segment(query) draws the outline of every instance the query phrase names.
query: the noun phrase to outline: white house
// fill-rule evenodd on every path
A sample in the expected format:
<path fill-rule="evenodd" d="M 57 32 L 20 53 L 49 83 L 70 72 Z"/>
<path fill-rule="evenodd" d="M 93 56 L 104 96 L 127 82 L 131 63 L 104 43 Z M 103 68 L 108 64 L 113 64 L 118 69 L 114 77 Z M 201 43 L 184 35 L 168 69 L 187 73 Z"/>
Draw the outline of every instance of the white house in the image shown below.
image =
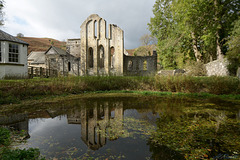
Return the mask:
<path fill-rule="evenodd" d="M 1 30 L 0 31 L 0 79 L 2 79 L 6 77 L 13 78 L 24 78 L 28 76 L 28 70 L 27 57 L 28 43 L 25 42 Z"/>

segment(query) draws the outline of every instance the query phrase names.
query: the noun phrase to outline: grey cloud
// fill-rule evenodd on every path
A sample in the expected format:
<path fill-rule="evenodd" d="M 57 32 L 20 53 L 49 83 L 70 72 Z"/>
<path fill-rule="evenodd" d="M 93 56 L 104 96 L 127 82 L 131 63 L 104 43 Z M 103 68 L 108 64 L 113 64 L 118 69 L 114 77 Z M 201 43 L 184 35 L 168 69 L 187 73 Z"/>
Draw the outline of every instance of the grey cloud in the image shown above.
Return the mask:
<path fill-rule="evenodd" d="M 89 15 L 94 13 L 97 14 L 106 20 L 108 24 L 116 24 L 124 30 L 125 36 L 125 48 L 130 49 L 138 47 L 140 45 L 139 38 L 144 34 L 148 33 L 147 27 L 147 23 L 149 22 L 152 15 L 152 8 L 154 4 L 155 0 L 87 0 L 44 0 L 38 1 L 28 0 L 22 0 L 21 5 L 25 5 L 32 9 L 26 10 L 21 10 L 21 19 L 26 19 L 26 22 L 30 25 L 29 28 L 32 28 L 32 32 L 22 34 L 30 36 L 32 35 L 28 35 L 33 32 L 37 32 L 35 36 L 37 35 L 46 37 L 55 36 L 50 38 L 55 38 L 61 40 L 71 38 L 75 38 L 80 37 L 80 26 L 82 23 Z M 13 30 L 14 22 L 10 23 L 9 30 Z M 25 30 L 18 27 L 19 31 L 15 31 L 18 33 L 22 30 L 26 32 L 26 28 Z M 11 0 L 14 1 L 19 3 L 19 0 Z M 14 3 L 9 3 L 9 5 L 14 5 Z"/>

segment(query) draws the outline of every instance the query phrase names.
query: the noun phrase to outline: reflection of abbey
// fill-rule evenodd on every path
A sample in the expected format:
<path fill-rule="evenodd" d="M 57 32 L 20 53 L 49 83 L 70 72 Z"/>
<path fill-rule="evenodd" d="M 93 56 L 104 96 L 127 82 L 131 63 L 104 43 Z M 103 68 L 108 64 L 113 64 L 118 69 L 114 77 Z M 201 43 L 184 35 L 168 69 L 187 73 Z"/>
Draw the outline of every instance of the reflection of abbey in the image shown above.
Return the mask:
<path fill-rule="evenodd" d="M 108 140 L 113 140 L 119 137 L 121 132 L 117 132 L 123 128 L 123 123 L 122 125 L 123 117 L 123 104 L 120 102 L 116 102 L 112 103 L 108 102 L 103 102 L 101 103 L 95 102 L 91 108 L 87 108 L 88 104 L 83 104 L 83 105 L 82 109 L 78 111 L 74 110 L 67 115 L 68 123 L 71 124 L 81 124 L 81 137 L 83 141 L 90 149 L 95 150 L 96 150 L 102 147 L 106 144 L 107 137 L 115 137 L 114 139 L 110 139 Z M 107 132 L 108 128 L 112 132 Z"/>
<path fill-rule="evenodd" d="M 112 24 L 107 25 L 105 20 L 97 15 L 93 14 L 88 17 L 81 25 L 81 30 L 80 39 L 71 39 L 67 40 L 67 51 L 65 51 L 55 47 L 51 47 L 47 52 L 43 53 L 41 57 L 37 56 L 41 54 L 33 52 L 29 55 L 28 60 L 30 66 L 36 66 L 40 65 L 40 64 L 49 69 L 54 69 L 61 73 L 65 73 L 84 76 L 85 75 L 147 75 L 156 73 L 157 69 L 157 56 L 156 52 L 151 56 L 128 56 L 126 51 L 124 47 L 124 34 L 123 30 L 116 25 Z M 37 60 L 42 58 L 42 56 L 45 56 L 45 59 Z"/>
<path fill-rule="evenodd" d="M 123 102 L 113 102 L 103 101 L 105 102 L 83 103 L 82 102 L 81 107 L 68 110 L 63 109 L 51 110 L 44 110 L 46 111 L 41 113 L 30 115 L 32 114 L 16 114 L 9 116 L 0 116 L 0 125 L 11 127 L 12 129 L 20 131 L 25 130 L 28 134 L 29 130 L 29 119 L 33 118 L 41 117 L 50 118 L 61 117 L 61 115 L 67 114 L 67 120 L 69 124 L 81 125 L 81 133 L 79 132 L 81 136 L 82 141 L 92 150 L 97 150 L 102 147 L 107 143 L 107 138 L 112 141 L 116 139 L 121 136 L 121 131 L 123 127 L 123 116 L 124 112 L 123 107 Z M 26 138 L 30 137 L 29 133 Z"/>

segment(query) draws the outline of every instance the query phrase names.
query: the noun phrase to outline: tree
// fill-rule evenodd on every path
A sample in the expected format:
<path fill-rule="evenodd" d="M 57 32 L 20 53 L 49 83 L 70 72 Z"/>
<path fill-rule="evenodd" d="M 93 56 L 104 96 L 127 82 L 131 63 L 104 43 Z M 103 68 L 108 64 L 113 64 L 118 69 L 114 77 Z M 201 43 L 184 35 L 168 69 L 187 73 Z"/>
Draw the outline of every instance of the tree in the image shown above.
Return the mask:
<path fill-rule="evenodd" d="M 229 49 L 227 53 L 227 57 L 230 62 L 229 69 L 232 75 L 235 75 L 238 67 L 240 66 L 240 35 L 240 16 L 236 22 L 235 20 L 233 31 L 231 33 L 230 37 L 229 37 L 227 42 Z"/>
<path fill-rule="evenodd" d="M 173 67 L 175 61 L 177 66 L 181 60 L 183 62 L 193 59 L 198 62 L 202 62 L 206 63 L 213 60 L 222 58 L 227 51 L 226 40 L 233 26 L 231 24 L 236 20 L 240 13 L 240 0 L 211 0 L 207 1 L 203 0 L 186 0 L 182 1 L 176 0 L 156 0 L 153 10 L 154 16 L 148 25 L 151 32 L 158 40 L 158 49 L 160 54 L 159 56 L 165 68 L 169 68 L 170 63 Z"/>
<path fill-rule="evenodd" d="M 148 56 L 152 55 L 154 49 L 155 51 L 156 47 L 157 39 L 151 35 L 147 34 L 145 34 L 140 38 L 141 46 L 135 49 L 134 54 L 136 56 Z"/>
<path fill-rule="evenodd" d="M 1 27 L 4 23 L 3 24 L 4 20 L 3 15 L 4 15 L 3 11 L 4 5 L 4 1 L 2 0 L 0 0 L 0 25 Z"/>
<path fill-rule="evenodd" d="M 22 38 L 20 37 L 24 37 L 25 36 L 21 33 L 19 33 L 18 32 L 17 37 Z"/>

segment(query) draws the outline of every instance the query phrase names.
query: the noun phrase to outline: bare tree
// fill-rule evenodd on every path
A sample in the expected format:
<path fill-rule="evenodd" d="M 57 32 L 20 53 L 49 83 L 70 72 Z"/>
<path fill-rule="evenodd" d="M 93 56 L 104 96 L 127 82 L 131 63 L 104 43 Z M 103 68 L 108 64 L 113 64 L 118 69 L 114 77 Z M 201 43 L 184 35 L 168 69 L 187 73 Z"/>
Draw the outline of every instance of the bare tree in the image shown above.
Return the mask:
<path fill-rule="evenodd" d="M 0 0 L 0 26 L 4 25 L 4 14 L 3 10 L 4 6 L 4 0 Z"/>

